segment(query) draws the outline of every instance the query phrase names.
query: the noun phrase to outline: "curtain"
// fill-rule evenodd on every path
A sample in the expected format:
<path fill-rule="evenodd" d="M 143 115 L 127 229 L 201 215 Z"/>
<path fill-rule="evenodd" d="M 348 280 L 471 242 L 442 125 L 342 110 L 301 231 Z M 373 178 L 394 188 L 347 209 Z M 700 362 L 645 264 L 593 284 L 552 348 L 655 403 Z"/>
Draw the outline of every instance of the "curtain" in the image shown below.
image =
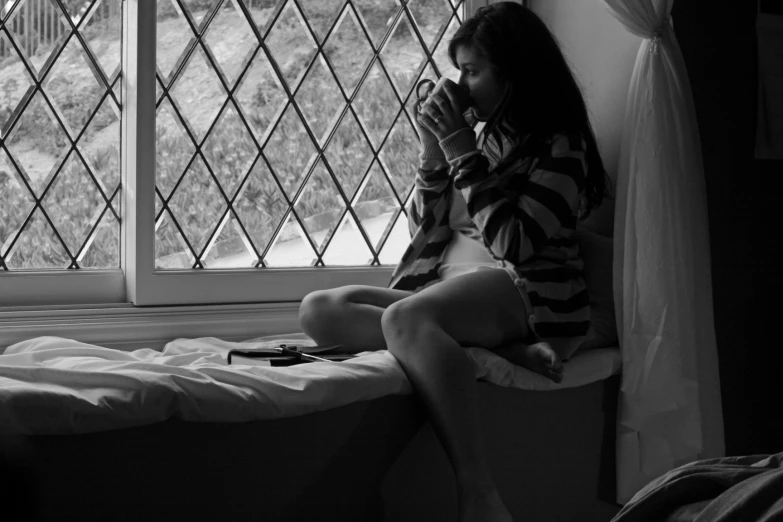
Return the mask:
<path fill-rule="evenodd" d="M 614 232 L 615 244 L 613 278 L 617 323 L 623 360 L 623 373 L 617 424 L 617 501 L 624 505 L 649 481 L 676 467 L 692 461 L 724 455 L 723 425 L 713 313 L 706 193 L 698 128 L 686 67 L 674 33 L 671 16 L 674 0 L 600 0 L 627 30 L 643 39 L 634 66 L 627 100 L 618 171 Z"/>

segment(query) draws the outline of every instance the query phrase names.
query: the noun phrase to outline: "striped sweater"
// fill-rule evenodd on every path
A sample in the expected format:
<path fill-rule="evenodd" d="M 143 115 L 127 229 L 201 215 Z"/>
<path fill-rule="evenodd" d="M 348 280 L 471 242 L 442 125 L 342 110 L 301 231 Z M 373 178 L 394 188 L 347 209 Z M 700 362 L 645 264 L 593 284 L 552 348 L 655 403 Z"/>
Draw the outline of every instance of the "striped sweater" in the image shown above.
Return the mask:
<path fill-rule="evenodd" d="M 477 149 L 475 130 L 463 128 L 437 144 L 424 142 L 413 195 L 408 209 L 409 225 L 412 239 L 393 274 L 389 287 L 416 292 L 440 281 L 438 271 L 445 251 L 454 233 L 448 224 L 453 182 L 465 197 L 469 215 L 481 233 L 485 246 L 493 257 L 525 279 L 534 315 L 534 334 L 555 344 L 559 339 L 563 352 L 572 353 L 587 333 L 590 317 L 589 301 L 582 273 L 583 264 L 576 242 L 571 236 L 576 226 L 586 178 L 585 141 L 581 136 L 556 135 L 539 147 L 537 152 L 525 155 L 498 169 L 491 169 L 489 159 Z"/>

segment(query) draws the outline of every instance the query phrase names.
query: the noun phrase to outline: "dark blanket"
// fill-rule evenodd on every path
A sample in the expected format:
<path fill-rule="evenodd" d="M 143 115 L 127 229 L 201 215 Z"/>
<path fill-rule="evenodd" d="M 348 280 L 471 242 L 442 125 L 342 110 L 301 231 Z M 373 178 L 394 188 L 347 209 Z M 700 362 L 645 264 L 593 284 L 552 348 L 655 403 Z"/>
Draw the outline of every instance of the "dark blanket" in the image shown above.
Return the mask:
<path fill-rule="evenodd" d="M 764 522 L 783 521 L 783 453 L 778 454 L 719 458 L 699 461 L 679 467 L 654 480 L 637 493 L 621 510 L 611 522 Z"/>

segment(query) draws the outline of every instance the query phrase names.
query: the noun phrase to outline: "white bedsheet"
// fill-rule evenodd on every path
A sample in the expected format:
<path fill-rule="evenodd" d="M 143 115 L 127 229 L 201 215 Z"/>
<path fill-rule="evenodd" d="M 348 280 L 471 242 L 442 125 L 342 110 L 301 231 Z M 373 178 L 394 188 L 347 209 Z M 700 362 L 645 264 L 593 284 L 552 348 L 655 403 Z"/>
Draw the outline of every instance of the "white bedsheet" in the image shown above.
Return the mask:
<path fill-rule="evenodd" d="M 0 357 L 0 431 L 33 434 L 62 434 L 91 432 L 152 424 L 174 417 L 189 421 L 216 422 L 239 422 L 301 415 L 387 395 L 413 393 L 410 384 L 396 360 L 388 351 L 365 352 L 350 361 L 312 363 L 286 367 L 227 365 L 226 356 L 230 349 L 293 344 L 305 347 L 315 344 L 301 333 L 266 337 L 241 343 L 223 341 L 215 338 L 181 339 L 168 343 L 162 351 L 147 349 L 125 352 L 57 337 L 40 337 L 11 345 Z M 504 386 L 532 390 L 548 390 L 579 386 L 606 378 L 620 370 L 621 359 L 617 348 L 598 349 L 575 355 L 566 365 L 563 383 L 556 384 L 539 375 L 514 365 L 484 349 L 470 348 L 466 351 L 475 363 L 476 378 Z"/>

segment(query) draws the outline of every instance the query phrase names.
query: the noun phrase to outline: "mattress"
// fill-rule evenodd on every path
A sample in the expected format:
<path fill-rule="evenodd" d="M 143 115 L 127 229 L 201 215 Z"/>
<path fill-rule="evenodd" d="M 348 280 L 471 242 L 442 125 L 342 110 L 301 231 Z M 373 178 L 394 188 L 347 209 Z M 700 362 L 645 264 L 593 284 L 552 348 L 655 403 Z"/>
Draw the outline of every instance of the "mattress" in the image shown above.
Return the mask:
<path fill-rule="evenodd" d="M 9 346 L 0 357 L 0 432 L 56 435 L 95 432 L 148 425 L 174 418 L 197 422 L 241 422 L 297 416 L 394 394 L 412 394 L 412 389 L 401 367 L 388 351 L 362 352 L 353 359 L 341 362 L 321 362 L 282 367 L 227 364 L 226 357 L 229 350 L 276 346 L 281 343 L 299 345 L 305 353 L 316 344 L 304 334 L 285 334 L 238 342 L 230 342 L 214 338 L 178 339 L 167 344 L 162 351 L 146 349 L 125 352 L 59 337 L 38 337 Z M 481 348 L 466 348 L 466 352 L 474 363 L 476 379 L 505 387 L 543 391 L 577 387 L 608 378 L 621 370 L 621 358 L 618 347 L 611 347 L 577 353 L 565 364 L 564 379 L 558 384 Z"/>

